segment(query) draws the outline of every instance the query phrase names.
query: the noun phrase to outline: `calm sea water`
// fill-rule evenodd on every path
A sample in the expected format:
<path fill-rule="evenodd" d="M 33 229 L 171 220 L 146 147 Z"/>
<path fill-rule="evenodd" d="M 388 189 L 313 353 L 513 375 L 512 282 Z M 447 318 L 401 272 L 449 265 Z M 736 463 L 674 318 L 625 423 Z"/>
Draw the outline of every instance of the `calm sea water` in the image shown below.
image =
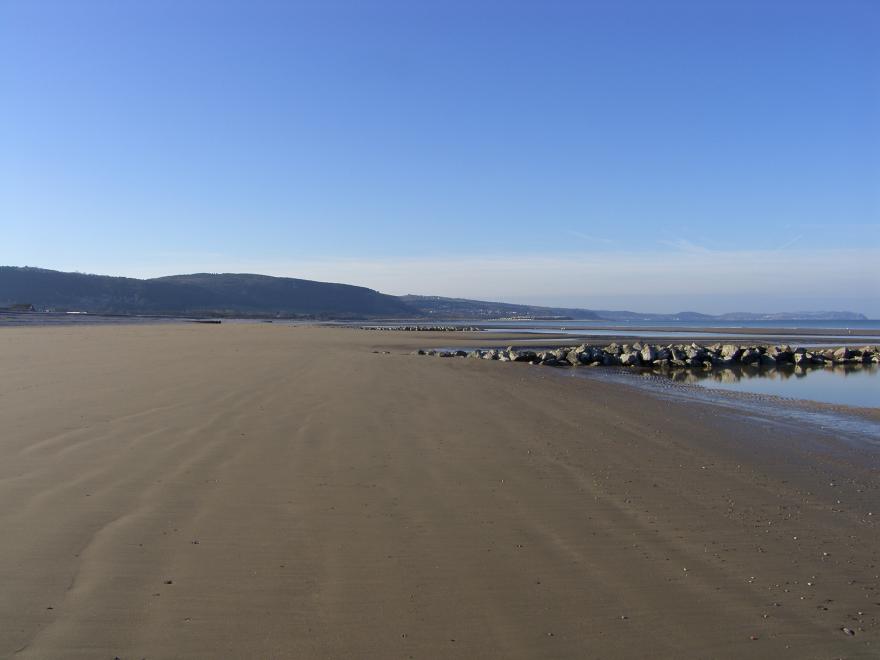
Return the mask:
<path fill-rule="evenodd" d="M 559 320 L 537 321 L 539 320 L 495 321 L 488 322 L 493 327 L 509 329 L 514 328 L 550 329 L 564 328 L 568 329 L 587 328 L 625 327 L 634 329 L 651 327 L 678 328 L 685 330 L 689 328 L 721 328 L 764 329 L 769 328 L 835 330 L 880 330 L 880 319 L 856 320 L 786 320 L 752 321 L 611 321 L 587 319 L 585 320 L 573 319 L 563 321 Z M 468 321 L 467 324 L 488 325 L 485 321 Z"/>
<path fill-rule="evenodd" d="M 777 329 L 781 331 L 798 330 L 803 334 L 817 333 L 826 338 L 862 339 L 867 342 L 880 339 L 880 337 L 865 334 L 865 331 L 880 331 L 880 320 L 850 321 L 785 321 L 713 322 L 709 323 L 680 321 L 674 322 L 648 322 L 644 321 L 616 322 L 585 320 L 566 321 L 495 321 L 482 325 L 489 331 L 500 332 L 603 336 L 652 337 L 673 339 L 684 335 L 696 339 L 711 339 L 722 334 L 727 337 L 751 337 L 756 335 L 749 330 Z M 729 329 L 724 333 L 712 332 L 712 327 Z M 774 336 L 784 337 L 786 332 L 781 332 Z"/>

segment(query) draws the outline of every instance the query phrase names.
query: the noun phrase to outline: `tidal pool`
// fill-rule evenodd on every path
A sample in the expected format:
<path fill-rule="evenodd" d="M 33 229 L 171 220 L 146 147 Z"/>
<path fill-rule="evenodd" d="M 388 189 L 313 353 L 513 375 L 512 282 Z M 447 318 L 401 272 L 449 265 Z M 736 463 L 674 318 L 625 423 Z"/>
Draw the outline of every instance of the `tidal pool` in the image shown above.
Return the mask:
<path fill-rule="evenodd" d="M 796 367 L 780 367 L 767 369 L 733 368 L 704 371 L 690 370 L 670 373 L 668 377 L 675 381 L 691 384 L 706 388 L 752 393 L 862 407 L 880 407 L 880 368 L 876 365 L 860 365 L 856 364 L 806 368 Z"/>

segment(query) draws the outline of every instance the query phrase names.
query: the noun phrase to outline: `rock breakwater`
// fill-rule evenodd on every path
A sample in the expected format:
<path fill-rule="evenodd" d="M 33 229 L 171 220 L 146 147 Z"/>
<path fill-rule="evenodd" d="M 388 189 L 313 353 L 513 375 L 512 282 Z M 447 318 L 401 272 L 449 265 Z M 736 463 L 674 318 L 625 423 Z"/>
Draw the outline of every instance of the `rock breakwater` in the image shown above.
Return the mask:
<path fill-rule="evenodd" d="M 535 365 L 560 367 L 599 366 L 619 366 L 648 368 L 660 370 L 687 369 L 701 369 L 708 370 L 738 366 L 756 367 L 841 365 L 850 364 L 880 363 L 880 351 L 877 346 L 822 348 L 813 349 L 771 345 L 714 344 L 705 346 L 696 343 L 659 345 L 636 342 L 632 344 L 611 344 L 604 346 L 582 344 L 539 351 L 511 346 L 504 349 L 446 350 L 418 350 L 416 354 L 446 357 L 462 357 L 510 362 L 525 362 Z"/>

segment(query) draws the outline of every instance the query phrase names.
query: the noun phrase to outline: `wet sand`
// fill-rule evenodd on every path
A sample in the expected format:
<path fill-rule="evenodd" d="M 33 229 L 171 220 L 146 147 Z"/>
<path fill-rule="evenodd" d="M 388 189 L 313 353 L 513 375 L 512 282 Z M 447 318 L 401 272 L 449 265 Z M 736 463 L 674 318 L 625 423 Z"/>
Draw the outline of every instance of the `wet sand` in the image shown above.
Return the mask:
<path fill-rule="evenodd" d="M 602 657 L 731 658 L 869 658 L 880 652 L 879 480 L 877 453 L 838 441 L 804 425 L 780 424 L 699 402 L 676 402 L 616 383 L 560 377 L 531 366 L 409 356 L 417 347 L 476 343 L 467 333 L 400 333 L 258 324 L 8 328 L 0 330 L 0 525 L 0 658 L 569 658 Z"/>

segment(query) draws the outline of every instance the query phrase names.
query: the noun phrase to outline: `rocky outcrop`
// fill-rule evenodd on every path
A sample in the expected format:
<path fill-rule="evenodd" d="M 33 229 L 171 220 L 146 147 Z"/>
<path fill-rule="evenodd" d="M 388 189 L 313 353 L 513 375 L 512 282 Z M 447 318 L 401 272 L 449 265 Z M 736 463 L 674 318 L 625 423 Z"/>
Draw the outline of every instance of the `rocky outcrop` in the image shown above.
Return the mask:
<path fill-rule="evenodd" d="M 606 346 L 588 345 L 555 348 L 538 351 L 510 346 L 504 349 L 447 350 L 418 350 L 418 355 L 437 355 L 443 357 L 467 357 L 480 359 L 528 363 L 538 365 L 559 367 L 612 366 L 639 367 L 659 370 L 688 369 L 723 369 L 738 365 L 755 369 L 783 367 L 787 365 L 800 367 L 830 365 L 880 363 L 880 349 L 876 346 L 806 349 L 767 345 L 727 345 L 672 344 L 664 346 L 637 343 L 632 345 L 612 343 Z"/>

